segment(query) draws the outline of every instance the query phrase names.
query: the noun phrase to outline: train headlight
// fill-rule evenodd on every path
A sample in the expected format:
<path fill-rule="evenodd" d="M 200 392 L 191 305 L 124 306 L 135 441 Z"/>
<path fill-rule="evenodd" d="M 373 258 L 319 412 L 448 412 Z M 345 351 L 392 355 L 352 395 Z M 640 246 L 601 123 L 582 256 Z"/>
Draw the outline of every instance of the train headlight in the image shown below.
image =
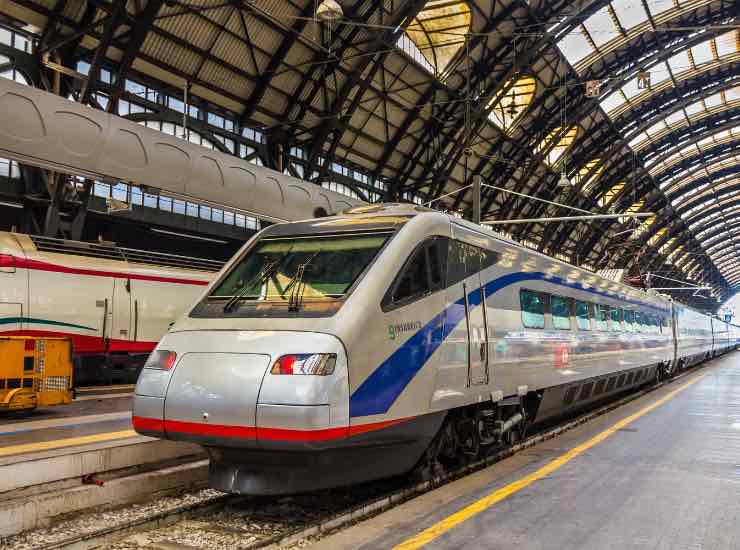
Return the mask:
<path fill-rule="evenodd" d="M 177 356 L 176 352 L 164 350 L 154 350 L 149 356 L 144 364 L 144 368 L 158 369 L 163 370 L 169 370 L 174 366 Z"/>
<path fill-rule="evenodd" d="M 277 375 L 329 375 L 333 373 L 336 365 L 336 354 L 290 354 L 282 356 L 276 361 L 271 370 L 271 373 Z"/>

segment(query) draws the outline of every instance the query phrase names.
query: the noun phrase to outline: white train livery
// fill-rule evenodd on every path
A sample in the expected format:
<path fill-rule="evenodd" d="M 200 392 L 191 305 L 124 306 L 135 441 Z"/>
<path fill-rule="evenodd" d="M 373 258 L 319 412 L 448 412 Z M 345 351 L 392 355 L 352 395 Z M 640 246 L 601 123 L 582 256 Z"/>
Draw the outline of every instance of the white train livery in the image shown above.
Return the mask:
<path fill-rule="evenodd" d="M 126 381 L 126 376 L 134 380 L 143 361 L 176 318 L 195 301 L 220 267 L 221 262 L 122 248 L 110 245 L 68 241 L 0 231 L 0 335 L 65 336 L 72 338 L 76 362 L 75 375 L 77 385 L 103 381 Z M 123 379 L 111 380 L 114 372 Z"/>

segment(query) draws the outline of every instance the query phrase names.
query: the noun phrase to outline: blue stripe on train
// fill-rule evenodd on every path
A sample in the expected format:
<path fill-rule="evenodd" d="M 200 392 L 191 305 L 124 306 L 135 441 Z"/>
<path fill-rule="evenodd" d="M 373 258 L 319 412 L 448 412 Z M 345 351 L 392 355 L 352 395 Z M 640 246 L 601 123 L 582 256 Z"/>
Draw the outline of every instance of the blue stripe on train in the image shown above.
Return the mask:
<path fill-rule="evenodd" d="M 403 344 L 380 365 L 357 389 L 350 398 L 350 417 L 359 417 L 386 413 L 405 388 L 456 326 L 465 316 L 463 297 L 437 315 Z M 669 311 L 635 300 L 629 300 L 616 294 L 585 287 L 579 283 L 572 283 L 560 278 L 540 272 L 516 272 L 491 280 L 484 287 L 485 296 L 489 297 L 498 291 L 510 285 L 525 281 L 544 280 L 549 283 L 575 289 L 604 297 L 615 298 L 668 315 Z M 468 301 L 471 307 L 479 306 L 482 294 L 476 289 L 468 294 Z"/>

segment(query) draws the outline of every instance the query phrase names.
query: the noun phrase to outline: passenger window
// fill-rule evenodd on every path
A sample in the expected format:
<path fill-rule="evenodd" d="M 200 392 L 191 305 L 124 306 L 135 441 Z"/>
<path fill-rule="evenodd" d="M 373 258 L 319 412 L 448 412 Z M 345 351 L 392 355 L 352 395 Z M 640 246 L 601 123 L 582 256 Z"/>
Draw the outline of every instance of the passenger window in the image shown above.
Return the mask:
<path fill-rule="evenodd" d="M 624 320 L 625 330 L 629 332 L 634 332 L 634 312 L 629 310 L 624 310 Z"/>
<path fill-rule="evenodd" d="M 591 330 L 590 320 L 591 314 L 590 309 L 590 305 L 588 302 L 576 301 L 576 317 L 578 328 L 581 330 Z"/>
<path fill-rule="evenodd" d="M 545 322 L 545 303 L 543 295 L 539 293 L 522 289 L 520 292 L 520 299 L 522 319 L 524 327 L 531 328 L 544 328 Z"/>
<path fill-rule="evenodd" d="M 571 330 L 571 301 L 570 299 L 558 296 L 551 296 L 551 309 L 553 324 L 554 329 Z"/>
<path fill-rule="evenodd" d="M 431 239 L 419 246 L 407 262 L 391 288 L 391 290 L 384 300 L 382 305 L 391 305 L 406 304 L 445 287 L 444 275 L 445 271 L 444 258 L 446 257 L 447 239 L 439 237 Z"/>
<path fill-rule="evenodd" d="M 608 306 L 597 304 L 596 307 L 596 326 L 597 330 L 604 331 L 608 331 Z"/>
<path fill-rule="evenodd" d="M 634 327 L 636 332 L 644 332 L 645 329 L 644 324 L 644 320 L 643 315 L 641 312 L 637 311 L 636 313 L 635 311 L 635 323 Z"/>
<path fill-rule="evenodd" d="M 621 331 L 622 329 L 621 324 L 622 310 L 618 308 L 610 308 L 611 331 Z"/>
<path fill-rule="evenodd" d="M 447 284 L 450 285 L 457 283 L 497 263 L 498 259 L 498 255 L 496 252 L 484 249 L 459 241 L 451 240 L 449 246 Z"/>

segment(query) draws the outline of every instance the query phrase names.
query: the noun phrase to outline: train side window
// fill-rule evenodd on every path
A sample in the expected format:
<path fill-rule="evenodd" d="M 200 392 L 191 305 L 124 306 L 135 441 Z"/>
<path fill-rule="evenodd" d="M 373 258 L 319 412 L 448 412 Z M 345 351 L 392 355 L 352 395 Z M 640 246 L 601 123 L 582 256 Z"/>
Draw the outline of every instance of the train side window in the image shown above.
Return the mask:
<path fill-rule="evenodd" d="M 590 318 L 591 316 L 591 308 L 589 303 L 581 301 L 576 301 L 576 319 L 579 330 L 591 330 Z"/>
<path fill-rule="evenodd" d="M 622 329 L 621 323 L 622 315 L 622 311 L 620 308 L 612 307 L 610 310 L 610 321 L 611 319 L 610 328 L 611 331 L 621 331 Z"/>
<path fill-rule="evenodd" d="M 539 293 L 522 289 L 520 292 L 520 300 L 522 320 L 524 327 L 531 328 L 544 328 L 545 324 L 545 303 L 544 296 Z"/>
<path fill-rule="evenodd" d="M 596 304 L 596 326 L 597 330 L 604 331 L 608 331 L 608 306 Z"/>
<path fill-rule="evenodd" d="M 498 262 L 498 253 L 459 241 L 451 240 L 449 243 L 449 249 L 447 270 L 447 282 L 448 286 L 460 282 L 466 278 L 476 274 Z"/>
<path fill-rule="evenodd" d="M 634 323 L 635 332 L 645 332 L 644 319 L 644 314 L 636 310 L 635 315 L 635 325 Z"/>
<path fill-rule="evenodd" d="M 383 306 L 398 306 L 408 304 L 437 290 L 444 288 L 444 277 L 445 269 L 444 260 L 446 256 L 446 239 L 440 237 L 430 239 L 418 247 L 405 264 L 383 301 Z"/>
<path fill-rule="evenodd" d="M 571 300 L 568 298 L 552 295 L 550 299 L 551 310 L 553 326 L 555 329 L 566 330 L 571 330 Z"/>
<path fill-rule="evenodd" d="M 625 330 L 629 332 L 634 332 L 634 325 L 635 315 L 633 311 L 629 310 L 624 310 L 624 320 Z"/>

